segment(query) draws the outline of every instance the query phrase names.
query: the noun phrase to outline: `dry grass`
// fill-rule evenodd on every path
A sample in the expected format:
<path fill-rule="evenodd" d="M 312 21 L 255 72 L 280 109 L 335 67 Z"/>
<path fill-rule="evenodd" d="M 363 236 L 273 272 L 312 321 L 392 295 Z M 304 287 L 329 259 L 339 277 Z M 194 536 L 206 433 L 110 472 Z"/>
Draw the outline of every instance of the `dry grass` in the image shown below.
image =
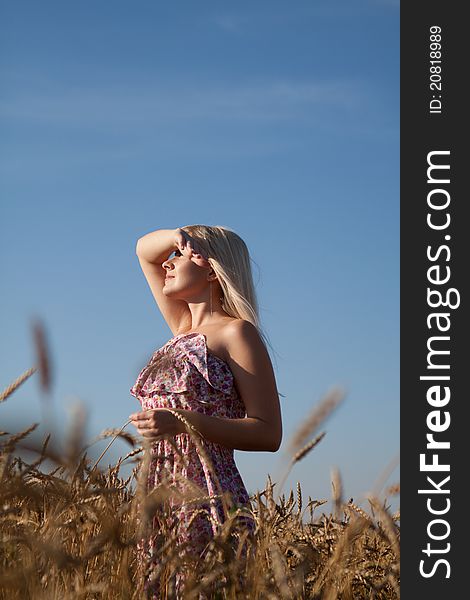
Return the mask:
<path fill-rule="evenodd" d="M 181 562 L 181 550 L 173 533 L 166 528 L 165 516 L 169 500 L 177 494 L 171 485 L 161 484 L 148 495 L 145 490 L 144 474 L 149 463 L 148 444 L 121 430 L 105 430 L 98 439 L 121 437 L 132 449 L 104 472 L 97 467 L 104 453 L 93 463 L 87 455 L 90 444 L 84 444 L 84 415 L 77 409 L 74 422 L 67 435 L 67 450 L 64 454 L 50 446 L 50 433 L 39 447 L 27 441 L 37 424 L 13 434 L 0 431 L 0 599 L 145 599 L 143 587 L 145 567 L 137 551 L 138 540 L 147 532 L 152 519 L 159 518 L 160 549 L 154 574 L 161 582 L 163 598 L 175 598 L 174 575 L 184 570 L 188 583 L 184 598 L 273 599 L 279 598 L 341 600 L 399 598 L 399 516 L 390 514 L 384 499 L 369 496 L 370 513 L 351 503 L 343 503 L 340 472 L 333 472 L 333 515 L 315 512 L 326 500 L 303 499 L 300 482 L 294 492 L 274 498 L 272 481 L 269 476 L 264 490 L 252 496 L 250 513 L 256 524 L 255 539 L 250 541 L 236 522 L 237 513 L 227 511 L 225 522 L 220 524 L 206 556 L 197 563 Z M 310 430 L 306 427 L 296 436 L 288 471 L 321 441 L 323 434 L 306 443 L 306 439 L 320 423 L 322 418 L 338 401 L 338 395 L 326 398 L 327 406 L 314 409 Z M 30 369 L 0 396 L 5 401 L 36 369 Z M 185 500 L 197 505 L 205 500 L 197 489 L 190 489 Z M 130 462 L 135 465 L 129 478 L 119 476 L 122 465 Z M 26 448 L 36 458 L 28 464 L 21 456 Z M 49 371 L 47 358 L 43 356 L 39 364 Z M 47 473 L 40 469 L 47 463 L 54 466 Z M 391 494 L 399 494 L 399 486 L 388 488 Z"/>

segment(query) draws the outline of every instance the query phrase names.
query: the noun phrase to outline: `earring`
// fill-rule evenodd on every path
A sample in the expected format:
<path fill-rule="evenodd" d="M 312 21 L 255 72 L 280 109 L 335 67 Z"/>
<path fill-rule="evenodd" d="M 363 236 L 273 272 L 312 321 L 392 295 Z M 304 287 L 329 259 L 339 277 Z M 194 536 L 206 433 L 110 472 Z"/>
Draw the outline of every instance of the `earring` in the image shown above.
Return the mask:
<path fill-rule="evenodd" d="M 212 279 L 210 282 L 210 312 L 211 318 L 213 313 L 212 296 Z"/>

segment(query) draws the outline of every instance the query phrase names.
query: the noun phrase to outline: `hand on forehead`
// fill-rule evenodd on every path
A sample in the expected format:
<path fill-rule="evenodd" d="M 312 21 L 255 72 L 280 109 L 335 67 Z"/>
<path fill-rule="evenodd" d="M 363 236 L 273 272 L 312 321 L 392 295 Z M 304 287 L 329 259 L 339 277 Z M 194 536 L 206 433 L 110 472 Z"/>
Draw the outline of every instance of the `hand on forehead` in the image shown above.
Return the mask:
<path fill-rule="evenodd" d="M 191 244 L 191 246 L 186 245 L 182 253 L 199 266 L 203 267 L 210 268 L 210 264 L 206 257 L 204 252 L 202 248 L 197 244 Z"/>

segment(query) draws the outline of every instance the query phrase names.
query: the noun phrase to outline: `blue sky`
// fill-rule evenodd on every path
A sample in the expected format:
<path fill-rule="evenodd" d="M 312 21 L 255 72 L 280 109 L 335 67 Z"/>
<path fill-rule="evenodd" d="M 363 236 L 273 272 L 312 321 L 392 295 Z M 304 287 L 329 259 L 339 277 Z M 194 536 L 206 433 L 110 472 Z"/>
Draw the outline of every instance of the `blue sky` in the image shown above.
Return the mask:
<path fill-rule="evenodd" d="M 2 321 L 1 355 L 3 387 L 35 362 L 30 325 L 32 316 L 39 316 L 46 326 L 54 368 L 52 403 L 61 431 L 66 427 L 70 406 L 79 399 L 89 408 L 88 438 L 109 427 L 120 427 L 139 406 L 128 390 L 152 352 L 172 337 L 151 296 L 135 255 L 136 239 L 152 230 L 198 223 L 230 226 L 246 240 L 252 254 L 263 324 L 271 342 L 284 422 L 284 441 L 278 454 L 235 452 L 236 460 L 249 492 L 265 487 L 267 472 L 278 481 L 290 436 L 328 389 L 337 384 L 347 388 L 346 400 L 324 426 L 328 434 L 319 446 L 292 470 L 286 490 L 300 480 L 305 496 L 329 498 L 331 467 L 340 468 L 346 495 L 360 502 L 399 451 L 399 5 L 385 0 L 299 2 L 92 2 L 3 2 L 0 23 L 0 110 L 2 134 L 0 141 Z M 43 420 L 37 376 L 32 378 L 0 408 L 0 423 L 11 428 Z M 110 450 L 108 463 L 128 450 L 119 440 Z M 389 482 L 399 479 L 396 469 Z"/>

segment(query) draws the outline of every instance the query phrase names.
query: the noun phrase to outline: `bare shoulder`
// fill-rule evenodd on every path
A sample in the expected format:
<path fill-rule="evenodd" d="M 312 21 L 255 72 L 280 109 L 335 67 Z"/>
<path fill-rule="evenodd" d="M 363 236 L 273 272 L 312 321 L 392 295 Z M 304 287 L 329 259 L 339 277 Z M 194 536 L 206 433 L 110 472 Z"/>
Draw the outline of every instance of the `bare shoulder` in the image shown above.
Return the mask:
<path fill-rule="evenodd" d="M 228 323 L 224 326 L 223 332 L 225 337 L 227 341 L 231 340 L 244 339 L 254 339 L 260 337 L 257 328 L 250 322 L 244 319 L 234 318 Z"/>
<path fill-rule="evenodd" d="M 265 347 L 258 330 L 255 325 L 248 321 L 243 319 L 233 319 L 223 329 L 224 342 L 229 354 L 233 355 L 241 352 L 245 352 L 250 349 L 255 352 L 265 351 Z"/>

